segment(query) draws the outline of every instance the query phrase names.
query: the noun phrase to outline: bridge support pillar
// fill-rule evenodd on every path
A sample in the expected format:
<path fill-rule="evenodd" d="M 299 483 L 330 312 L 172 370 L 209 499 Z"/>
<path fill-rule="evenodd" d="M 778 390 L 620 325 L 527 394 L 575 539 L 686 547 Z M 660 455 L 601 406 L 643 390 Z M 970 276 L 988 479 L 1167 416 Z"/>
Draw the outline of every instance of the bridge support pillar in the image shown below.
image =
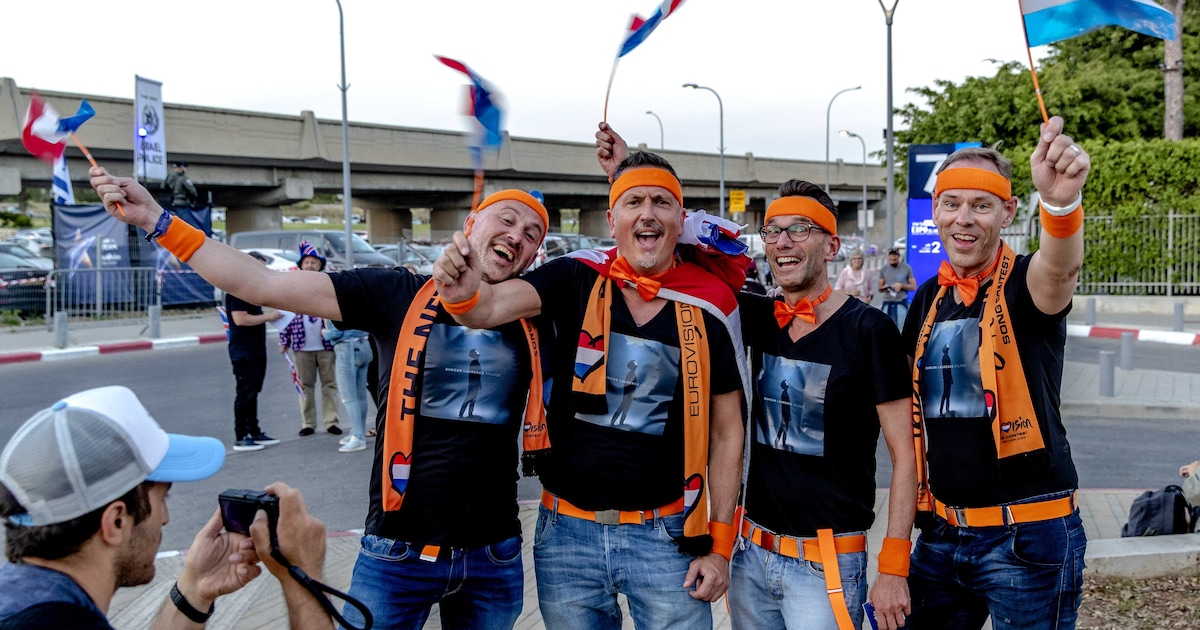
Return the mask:
<path fill-rule="evenodd" d="M 385 208 L 377 206 L 370 206 L 367 219 L 368 238 L 372 244 L 387 244 L 396 243 L 406 236 L 411 237 L 413 233 L 413 211 L 407 208 Z"/>
<path fill-rule="evenodd" d="M 602 238 L 606 238 L 610 236 L 610 231 L 606 216 L 607 208 L 597 210 L 595 209 L 581 209 L 578 217 L 579 233 Z"/>
<path fill-rule="evenodd" d="M 226 231 L 228 236 L 239 232 L 259 230 L 282 230 L 282 210 L 277 207 L 230 207 L 227 211 Z"/>

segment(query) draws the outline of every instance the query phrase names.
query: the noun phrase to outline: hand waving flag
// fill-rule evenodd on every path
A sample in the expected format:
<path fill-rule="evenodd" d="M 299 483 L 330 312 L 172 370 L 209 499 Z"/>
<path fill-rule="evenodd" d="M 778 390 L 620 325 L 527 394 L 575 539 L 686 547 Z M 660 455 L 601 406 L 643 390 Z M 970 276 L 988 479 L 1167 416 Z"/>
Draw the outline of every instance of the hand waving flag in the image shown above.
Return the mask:
<path fill-rule="evenodd" d="M 67 138 L 89 119 L 95 115 L 95 111 L 86 100 L 82 100 L 78 111 L 74 116 L 62 118 L 57 111 L 34 93 L 30 98 L 22 138 L 25 148 L 34 156 L 52 165 L 65 151 Z"/>
<path fill-rule="evenodd" d="M 614 62 L 607 88 L 603 116 L 603 120 L 607 121 L 607 107 L 616 70 L 620 59 L 641 44 L 659 25 L 663 20 L 677 10 L 684 0 L 664 0 L 661 4 L 649 18 L 644 18 L 636 14 L 632 15 L 620 48 Z"/>

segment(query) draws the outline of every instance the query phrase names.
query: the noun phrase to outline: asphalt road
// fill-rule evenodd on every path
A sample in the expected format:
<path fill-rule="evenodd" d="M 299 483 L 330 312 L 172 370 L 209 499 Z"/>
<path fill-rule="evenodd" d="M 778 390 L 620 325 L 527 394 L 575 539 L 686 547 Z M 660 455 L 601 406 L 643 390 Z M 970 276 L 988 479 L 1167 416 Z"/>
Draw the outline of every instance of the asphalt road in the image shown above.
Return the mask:
<path fill-rule="evenodd" d="M 170 493 L 171 525 L 164 529 L 163 550 L 187 548 L 195 532 L 215 512 L 217 495 L 226 488 L 262 488 L 274 480 L 283 480 L 303 490 L 311 512 L 324 521 L 331 532 L 362 527 L 366 511 L 368 477 L 372 463 L 372 450 L 342 455 L 337 452 L 337 438 L 319 430 L 316 436 L 301 438 L 298 403 L 285 363 L 277 353 L 271 353 L 267 379 L 260 397 L 260 418 L 263 429 L 283 442 L 262 451 L 246 453 L 229 452 L 220 473 L 205 481 L 177 484 Z M 6 442 L 22 421 L 70 393 L 97 386 L 119 384 L 132 388 L 167 431 L 214 436 L 230 446 L 233 439 L 231 407 L 234 385 L 225 346 L 217 344 L 195 347 L 111 355 L 66 361 L 0 365 L 0 399 L 6 403 L 0 411 L 0 441 Z M 1200 423 L 1193 421 L 1085 418 L 1068 416 L 1065 421 L 1083 488 L 1158 488 L 1172 482 L 1180 465 L 1200 457 Z M 1197 349 L 1142 343 L 1138 360 L 1158 369 L 1182 369 L 1194 361 Z M 887 453 L 881 439 L 878 449 L 879 486 L 886 486 L 891 476 Z M 1096 353 L 1095 340 L 1070 340 L 1067 357 L 1078 351 L 1081 357 Z M 525 500 L 537 497 L 539 488 L 536 479 L 521 479 L 518 495 Z"/>

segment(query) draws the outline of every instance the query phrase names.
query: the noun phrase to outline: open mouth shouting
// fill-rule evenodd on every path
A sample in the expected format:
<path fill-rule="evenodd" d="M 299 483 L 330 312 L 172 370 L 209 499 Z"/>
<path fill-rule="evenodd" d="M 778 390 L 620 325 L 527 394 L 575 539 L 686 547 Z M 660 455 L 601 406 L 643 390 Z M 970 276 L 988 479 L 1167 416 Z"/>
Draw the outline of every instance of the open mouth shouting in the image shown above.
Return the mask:
<path fill-rule="evenodd" d="M 514 262 L 517 256 L 517 252 L 507 244 L 497 242 L 492 244 L 490 251 L 504 261 L 510 263 Z"/>
<path fill-rule="evenodd" d="M 775 257 L 775 265 L 782 271 L 791 269 L 798 266 L 803 262 L 801 258 L 796 256 L 785 255 Z"/>
<path fill-rule="evenodd" d="M 634 234 L 636 240 L 639 246 L 645 249 L 652 249 L 656 246 L 663 235 L 662 225 L 646 223 L 639 226 L 635 229 Z"/>

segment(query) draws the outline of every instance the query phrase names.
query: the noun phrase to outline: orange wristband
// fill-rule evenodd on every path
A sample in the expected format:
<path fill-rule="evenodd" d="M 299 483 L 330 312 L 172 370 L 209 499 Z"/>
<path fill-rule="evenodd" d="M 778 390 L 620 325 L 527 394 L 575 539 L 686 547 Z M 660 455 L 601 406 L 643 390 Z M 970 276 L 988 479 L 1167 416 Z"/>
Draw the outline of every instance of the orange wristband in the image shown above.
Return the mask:
<path fill-rule="evenodd" d="M 461 302 L 451 303 L 443 301 L 442 305 L 445 310 L 452 315 L 458 315 L 466 313 L 473 309 L 478 304 L 480 297 L 480 293 L 477 289 L 469 298 Z"/>
<path fill-rule="evenodd" d="M 1073 212 L 1063 216 L 1054 216 L 1039 203 L 1041 226 L 1046 233 L 1055 238 L 1064 239 L 1071 237 L 1082 227 L 1083 219 L 1082 204 Z"/>
<path fill-rule="evenodd" d="M 709 533 L 713 540 L 713 547 L 712 552 L 724 557 L 728 562 L 731 558 L 737 535 L 737 531 L 733 525 L 716 521 L 709 521 Z"/>
<path fill-rule="evenodd" d="M 206 238 L 203 232 L 180 219 L 173 217 L 165 233 L 157 239 L 158 243 L 182 262 L 187 262 L 190 258 L 205 242 Z"/>
<path fill-rule="evenodd" d="M 911 540 L 885 537 L 878 558 L 878 572 L 901 577 L 907 577 L 909 573 L 911 546 Z"/>

